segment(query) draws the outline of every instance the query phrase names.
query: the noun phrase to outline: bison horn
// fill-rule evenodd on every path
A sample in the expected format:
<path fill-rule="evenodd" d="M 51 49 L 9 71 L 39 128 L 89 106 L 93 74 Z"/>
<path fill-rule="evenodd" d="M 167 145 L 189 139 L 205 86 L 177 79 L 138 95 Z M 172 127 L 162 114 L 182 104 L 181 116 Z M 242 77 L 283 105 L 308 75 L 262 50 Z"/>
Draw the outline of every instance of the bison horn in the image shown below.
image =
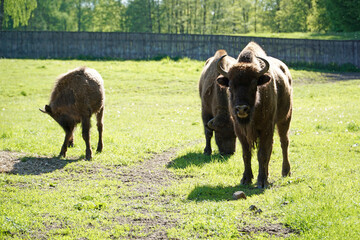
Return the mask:
<path fill-rule="evenodd" d="M 256 57 L 261 60 L 265 63 L 265 67 L 261 70 L 260 71 L 258 74 L 260 76 L 264 75 L 269 69 L 270 64 L 269 63 L 266 59 L 260 57 Z"/>
<path fill-rule="evenodd" d="M 221 74 L 226 77 L 228 77 L 228 72 L 225 71 L 221 66 L 221 60 L 228 55 L 224 55 L 220 57 L 217 61 L 217 71 Z"/>

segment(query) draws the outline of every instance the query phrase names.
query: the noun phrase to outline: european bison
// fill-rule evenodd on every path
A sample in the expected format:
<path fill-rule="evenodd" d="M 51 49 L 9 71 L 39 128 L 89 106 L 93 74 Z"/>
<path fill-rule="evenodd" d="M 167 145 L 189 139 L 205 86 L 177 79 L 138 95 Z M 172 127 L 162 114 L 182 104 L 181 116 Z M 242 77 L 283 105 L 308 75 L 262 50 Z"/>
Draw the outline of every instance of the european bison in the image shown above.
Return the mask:
<path fill-rule="evenodd" d="M 208 155 L 212 154 L 211 139 L 215 130 L 215 140 L 221 154 L 232 154 L 235 152 L 236 136 L 234 130 L 233 124 L 229 110 L 228 103 L 227 90 L 216 84 L 216 80 L 219 75 L 217 68 L 217 61 L 222 55 L 227 54 L 225 50 L 218 50 L 213 57 L 208 59 L 203 69 L 199 83 L 199 91 L 202 105 L 202 118 L 205 132 L 206 146 L 203 153 Z M 226 69 L 237 61 L 234 58 L 228 57 L 222 61 L 222 66 Z"/>
<path fill-rule="evenodd" d="M 99 139 L 97 148 L 97 152 L 101 152 L 103 148 L 102 134 L 103 130 L 103 118 L 105 97 L 104 92 L 103 79 L 97 71 L 93 69 L 85 67 L 79 67 L 59 77 L 55 84 L 54 88 L 52 92 L 49 105 L 45 105 L 45 110 L 39 109 L 44 113 L 48 114 L 61 125 L 65 132 L 65 139 L 61 149 L 60 156 L 66 157 L 67 146 L 73 146 L 73 133 L 76 125 L 81 122 L 82 124 L 82 136 L 86 144 L 86 159 L 90 160 L 92 156 L 92 152 L 90 144 L 90 121 L 91 115 L 95 113 L 97 118 L 97 126 L 99 134 Z"/>
<path fill-rule="evenodd" d="M 283 158 L 282 171 L 282 176 L 286 176 L 290 175 L 290 166 L 288 158 L 288 151 L 289 139 L 288 135 L 292 112 L 292 98 L 291 75 L 287 67 L 284 63 L 277 59 L 267 56 L 263 49 L 254 42 L 250 42 L 240 53 L 236 63 L 231 66 L 228 71 L 221 66 L 221 62 L 227 58 L 224 54 L 217 62 L 218 72 L 224 76 L 218 79 L 218 84 L 229 89 L 229 93 L 230 111 L 234 120 L 235 132 L 241 143 L 243 152 L 243 159 L 245 167 L 241 184 L 250 184 L 253 177 L 251 166 L 251 151 L 257 142 L 258 148 L 258 154 L 259 170 L 257 182 L 258 187 L 264 188 L 268 183 L 268 167 L 273 144 L 273 136 L 276 123 L 280 138 Z"/>

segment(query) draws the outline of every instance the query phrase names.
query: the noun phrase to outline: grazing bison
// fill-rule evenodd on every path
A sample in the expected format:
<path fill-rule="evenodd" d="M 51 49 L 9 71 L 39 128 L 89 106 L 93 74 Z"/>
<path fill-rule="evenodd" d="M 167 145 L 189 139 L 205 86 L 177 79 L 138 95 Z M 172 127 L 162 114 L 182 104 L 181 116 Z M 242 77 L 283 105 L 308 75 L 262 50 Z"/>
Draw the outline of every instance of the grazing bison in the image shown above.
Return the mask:
<path fill-rule="evenodd" d="M 250 184 L 253 177 L 251 166 L 251 151 L 257 142 L 258 148 L 258 154 L 259 170 L 257 182 L 258 187 L 264 188 L 268 183 L 268 169 L 270 157 L 272 150 L 274 129 L 276 123 L 280 138 L 283 158 L 282 171 L 283 176 L 290 175 L 290 166 L 288 158 L 288 151 L 289 139 L 288 135 L 292 112 L 292 98 L 291 75 L 287 67 L 284 63 L 277 59 L 267 56 L 263 49 L 254 42 L 250 42 L 240 53 L 236 63 L 230 66 L 229 70 L 225 70 L 221 63 L 227 58 L 224 54 L 217 62 L 218 72 L 224 76 L 218 79 L 218 84 L 229 89 L 229 99 L 230 111 L 234 120 L 235 132 L 241 143 L 243 152 L 243 159 L 245 167 L 241 184 Z"/>
<path fill-rule="evenodd" d="M 54 88 L 52 92 L 49 105 L 45 105 L 45 109 L 41 111 L 50 115 L 65 131 L 65 139 L 61 149 L 60 156 L 66 157 L 67 146 L 73 146 L 73 133 L 76 125 L 81 122 L 82 124 L 82 136 L 86 144 L 86 159 L 90 160 L 92 156 L 92 152 L 90 144 L 90 119 L 92 114 L 95 113 L 97 118 L 97 126 L 99 134 L 99 139 L 97 148 L 97 152 L 101 152 L 103 148 L 102 134 L 103 128 L 103 123 L 104 103 L 105 99 L 104 92 L 103 79 L 97 71 L 93 69 L 85 67 L 79 67 L 59 77 L 55 84 Z"/>
<path fill-rule="evenodd" d="M 202 105 L 202 118 L 205 132 L 206 146 L 203 153 L 209 155 L 212 153 L 211 144 L 211 139 L 215 130 L 215 140 L 221 154 L 233 154 L 235 151 L 236 137 L 228 105 L 228 101 L 227 90 L 216 84 L 216 80 L 219 76 L 217 69 L 217 61 L 222 55 L 227 54 L 225 50 L 218 50 L 213 57 L 208 59 L 203 69 L 199 83 L 199 91 Z M 237 61 L 234 58 L 228 57 L 222 61 L 222 66 L 226 69 Z"/>

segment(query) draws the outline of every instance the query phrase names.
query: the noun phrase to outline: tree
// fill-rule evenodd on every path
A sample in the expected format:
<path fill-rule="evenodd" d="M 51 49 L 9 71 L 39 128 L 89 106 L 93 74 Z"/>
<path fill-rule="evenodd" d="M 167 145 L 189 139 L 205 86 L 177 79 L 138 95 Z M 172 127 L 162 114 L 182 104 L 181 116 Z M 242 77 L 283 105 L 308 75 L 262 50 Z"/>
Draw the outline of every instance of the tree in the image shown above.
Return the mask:
<path fill-rule="evenodd" d="M 326 11 L 330 17 L 331 15 L 330 24 L 330 30 L 335 31 L 360 31 L 360 0 L 325 0 Z"/>
<path fill-rule="evenodd" d="M 276 13 L 275 19 L 279 27 L 279 32 L 303 32 L 307 31 L 307 17 L 310 11 L 311 7 L 311 0 L 305 0 L 301 1 L 295 0 L 284 0 L 280 2 L 280 9 Z"/>
<path fill-rule="evenodd" d="M 311 9 L 307 19 L 308 29 L 309 30 L 313 32 L 326 32 L 330 29 L 331 19 L 328 12 L 326 8 L 326 0 L 312 0 L 312 9 Z"/>
<path fill-rule="evenodd" d="M 16 28 L 19 26 L 27 26 L 30 18 L 33 11 L 37 6 L 37 4 L 36 0 L 1 0 L 0 15 L 0 30 L 2 30 L 3 26 L 8 27 L 10 24 L 12 28 Z"/>
<path fill-rule="evenodd" d="M 126 23 L 130 32 L 150 32 L 153 30 L 149 27 L 153 27 L 149 24 L 149 18 L 151 18 L 151 14 L 149 17 L 148 2 L 148 0 L 131 0 L 129 3 L 125 12 L 126 16 L 127 16 Z"/>
<path fill-rule="evenodd" d="M 93 31 L 100 31 L 104 32 L 115 31 L 126 31 L 125 22 L 125 13 L 126 9 L 124 5 L 120 1 L 114 0 L 98 0 L 95 5 L 95 1 L 93 10 L 89 9 L 88 15 L 92 15 L 91 20 L 91 26 L 86 26 Z"/>

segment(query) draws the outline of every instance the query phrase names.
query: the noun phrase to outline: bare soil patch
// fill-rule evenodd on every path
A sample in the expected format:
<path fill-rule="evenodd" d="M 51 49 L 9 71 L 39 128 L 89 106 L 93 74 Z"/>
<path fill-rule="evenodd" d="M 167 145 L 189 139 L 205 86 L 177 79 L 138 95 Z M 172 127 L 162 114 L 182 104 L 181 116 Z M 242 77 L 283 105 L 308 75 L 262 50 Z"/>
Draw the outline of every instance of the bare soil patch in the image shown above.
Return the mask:
<path fill-rule="evenodd" d="M 343 81 L 347 81 L 360 79 L 360 72 L 350 72 L 352 73 L 345 72 L 347 73 L 323 73 L 315 74 L 315 77 L 313 74 L 309 75 L 307 74 L 294 78 L 295 82 L 299 84 L 304 84 L 321 83 L 332 82 Z"/>
<path fill-rule="evenodd" d="M 282 237 L 284 238 L 289 237 L 294 234 L 297 234 L 297 231 L 285 226 L 284 224 L 280 223 L 266 223 L 261 226 L 257 227 L 252 225 L 247 225 L 240 229 L 239 230 L 240 234 L 243 235 L 248 235 L 252 236 L 255 232 L 255 234 L 262 233 L 266 233 L 270 235 L 271 236 Z"/>
<path fill-rule="evenodd" d="M 172 184 L 179 179 L 176 175 L 166 169 L 166 165 L 174 158 L 178 149 L 171 149 L 160 154 L 156 154 L 151 158 L 139 164 L 131 167 L 122 168 L 119 177 L 123 183 L 131 187 L 135 194 L 131 197 L 128 197 L 130 207 L 132 207 L 134 211 L 141 213 L 148 217 L 142 218 L 119 217 L 114 221 L 122 222 L 141 227 L 143 232 L 147 236 L 145 237 L 128 236 L 132 238 L 143 239 L 168 239 L 166 230 L 177 225 L 177 219 L 173 217 L 174 210 L 171 205 L 171 200 L 168 196 L 164 196 L 159 193 L 161 189 Z M 161 212 L 152 210 L 151 205 L 161 205 L 161 209 L 166 209 L 166 212 Z M 138 205 L 140 201 L 141 206 Z"/>
<path fill-rule="evenodd" d="M 342 81 L 351 80 L 360 79 L 360 73 L 356 72 L 352 72 L 354 73 L 323 73 L 322 75 L 328 79 L 330 81 Z"/>
<path fill-rule="evenodd" d="M 23 175 L 37 175 L 52 172 L 58 169 L 61 169 L 68 164 L 80 160 L 78 159 L 70 159 L 64 160 L 62 159 L 43 156 L 39 156 L 29 157 L 25 155 L 27 154 L 7 151 L 0 151 L 0 173 L 9 173 Z"/>
<path fill-rule="evenodd" d="M 162 196 L 159 192 L 162 188 L 169 186 L 179 179 L 175 174 L 167 170 L 166 166 L 175 156 L 178 149 L 171 149 L 167 151 L 159 154 L 155 154 L 152 158 L 146 160 L 136 165 L 128 167 L 119 167 L 109 168 L 90 161 L 86 168 L 81 168 L 77 174 L 87 174 L 90 179 L 95 180 L 99 177 L 96 173 L 101 171 L 108 179 L 118 179 L 126 185 L 133 194 L 129 196 L 118 196 L 127 202 L 127 207 L 131 207 L 134 212 L 138 212 L 143 217 L 129 217 L 120 215 L 111 220 L 120 224 L 128 224 L 134 226 L 138 226 L 142 234 L 146 237 L 140 237 L 136 232 L 130 233 L 127 237 L 134 239 L 168 239 L 166 231 L 177 224 L 177 219 L 173 217 L 174 210 L 170 203 L 170 197 Z M 6 151 L 0 151 L 0 173 L 6 173 L 24 175 L 38 175 L 55 171 L 55 170 L 66 171 L 62 170 L 67 164 L 79 161 L 79 159 L 70 160 L 40 156 L 32 157 L 27 157 L 25 153 L 21 153 Z M 166 209 L 167 211 L 163 212 L 152 210 L 151 205 L 161 205 L 161 209 Z M 46 229 L 56 228 L 56 226 L 50 226 Z"/>
<path fill-rule="evenodd" d="M 167 235 L 167 230 L 178 225 L 177 213 L 179 210 L 172 205 L 172 197 L 161 194 L 161 190 L 181 180 L 182 177 L 177 176 L 165 167 L 174 159 L 179 148 L 174 148 L 165 152 L 157 154 L 150 158 L 138 164 L 128 167 L 108 167 L 102 166 L 94 162 L 89 162 L 88 167 L 80 169 L 80 174 L 87 174 L 90 180 L 94 180 L 98 177 L 96 173 L 100 171 L 109 179 L 118 179 L 129 188 L 132 194 L 118 197 L 126 202 L 126 207 L 139 214 L 133 216 L 125 216 L 121 214 L 112 214 L 111 220 L 119 224 L 128 224 L 139 229 L 134 232 L 129 232 L 128 239 L 169 239 Z M 56 158 L 46 157 L 26 157 L 26 154 L 6 151 L 0 151 L 0 173 L 7 173 L 25 175 L 37 175 L 63 169 L 65 165 L 80 160 L 64 160 Z M 246 225 L 239 227 L 239 234 L 242 236 L 263 233 L 279 237 L 288 237 L 296 232 L 280 223 L 276 224 L 272 224 L 264 222 L 260 227 L 250 225 Z M 161 211 L 153 208 L 153 206 L 158 206 Z M 51 229 L 55 226 L 50 226 L 46 229 Z M 112 237 L 116 239 L 117 235 Z"/>

